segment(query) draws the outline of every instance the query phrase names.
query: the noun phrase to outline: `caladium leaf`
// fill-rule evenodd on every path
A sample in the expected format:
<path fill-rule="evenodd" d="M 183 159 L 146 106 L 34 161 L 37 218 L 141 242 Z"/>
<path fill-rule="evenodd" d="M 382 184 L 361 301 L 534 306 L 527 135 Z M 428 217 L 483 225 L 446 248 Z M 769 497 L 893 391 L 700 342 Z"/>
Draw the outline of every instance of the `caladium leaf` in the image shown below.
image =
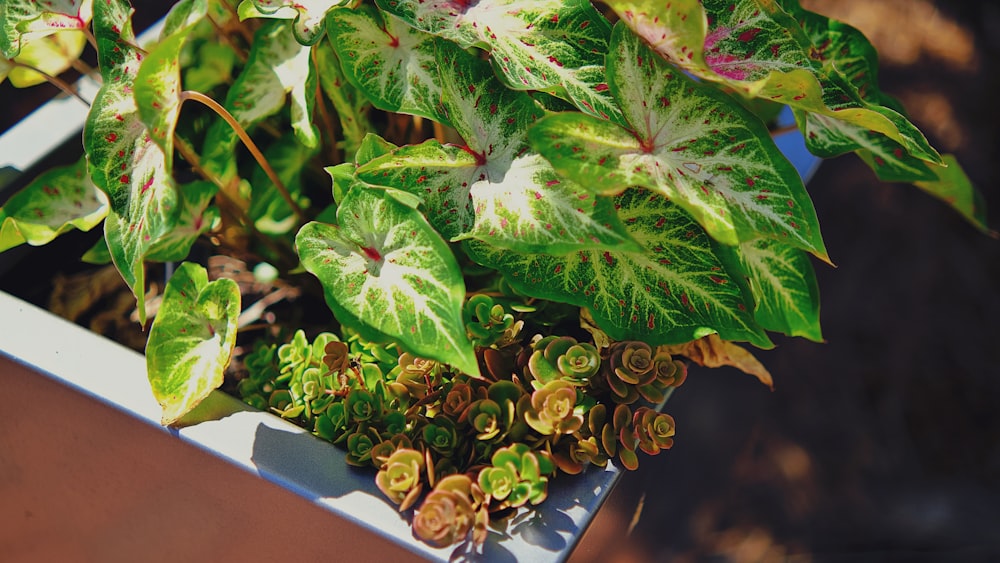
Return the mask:
<path fill-rule="evenodd" d="M 493 76 L 488 64 L 448 44 L 442 44 L 438 51 L 438 65 L 455 76 L 444 85 L 442 106 L 456 129 L 470 145 L 464 147 L 442 145 L 432 139 L 420 145 L 402 148 L 358 168 L 357 178 L 370 184 L 401 189 L 422 198 L 431 223 L 448 239 L 458 240 L 474 237 L 499 247 L 558 254 L 586 248 L 636 248 L 615 216 L 610 200 L 595 196 L 575 183 L 559 176 L 547 161 L 526 149 L 524 142 L 528 126 L 542 113 L 527 94 L 507 89 Z"/>
<path fill-rule="evenodd" d="M 12 60 L 21 64 L 15 65 L 0 59 L 0 66 L 10 65 L 8 72 L 11 85 L 17 88 L 25 88 L 48 81 L 46 75 L 57 76 L 69 69 L 80 56 L 86 44 L 86 36 L 82 31 L 68 30 L 43 37 L 27 43 L 22 47 L 19 55 Z M 0 69 L 0 83 L 3 79 L 3 73 Z M 46 74 L 42 74 L 31 69 L 37 69 Z"/>
<path fill-rule="evenodd" d="M 197 238 L 212 228 L 221 215 L 216 207 L 210 205 L 218 189 L 216 185 L 208 181 L 197 181 L 180 186 L 181 208 L 175 227 L 165 236 L 158 240 L 151 248 L 147 258 L 153 261 L 183 261 L 188 255 Z"/>
<path fill-rule="evenodd" d="M 237 321 L 241 307 L 241 298 L 238 285 L 232 280 L 224 278 L 209 282 L 206 270 L 198 264 L 183 263 L 167 283 L 159 310 L 151 328 L 146 350 L 147 374 L 154 396 L 162 408 L 161 424 L 166 425 L 174 424 L 223 383 L 225 369 L 230 361 L 236 337 Z"/>
<path fill-rule="evenodd" d="M 319 41 L 324 31 L 324 17 L 331 9 L 351 4 L 353 0 L 243 0 L 238 7 L 238 13 L 241 20 L 249 18 L 271 18 L 287 20 L 293 20 L 292 28 L 294 32 L 296 40 L 303 45 L 310 46 Z"/>
<path fill-rule="evenodd" d="M 717 247 L 716 251 L 726 264 L 729 272 L 735 276 L 742 272 L 745 276 L 755 306 L 753 312 L 755 321 L 766 330 L 782 333 L 789 336 L 801 336 L 817 342 L 823 341 L 819 317 L 819 290 L 812 264 L 807 254 L 801 250 L 770 239 L 761 238 L 741 244 L 737 247 Z"/>
<path fill-rule="evenodd" d="M 938 176 L 935 180 L 914 182 L 916 186 L 935 197 L 944 201 L 950 205 L 979 230 L 987 233 L 991 232 L 986 222 L 986 208 L 985 201 L 981 193 L 975 188 L 957 160 L 953 155 L 947 154 L 943 156 L 947 167 L 933 167 Z"/>
<path fill-rule="evenodd" d="M 292 127 L 299 141 L 309 147 L 318 147 L 318 132 L 312 123 L 316 79 L 310 59 L 310 48 L 298 43 L 289 31 L 290 23 L 282 20 L 265 22 L 255 34 L 248 60 L 239 76 L 227 93 L 225 107 L 245 129 L 280 111 L 285 106 L 286 94 L 289 99 Z M 211 127 L 206 137 L 201 164 L 213 173 L 226 178 L 235 170 L 233 150 L 239 138 L 229 125 L 220 120 Z"/>
<path fill-rule="evenodd" d="M 394 14 L 415 27 L 453 41 L 464 47 L 475 46 L 489 50 L 496 68 L 509 87 L 517 89 L 545 91 L 570 101 L 582 111 L 604 119 L 620 120 L 620 113 L 607 92 L 607 86 L 604 81 L 603 54 L 606 50 L 609 31 L 608 21 L 586 0 L 507 0 L 492 2 L 456 2 L 449 0 L 377 0 L 377 4 L 385 11 Z"/>
<path fill-rule="evenodd" d="M 177 193 L 172 179 L 167 172 L 166 156 L 140 118 L 133 92 L 142 54 L 134 45 L 135 39 L 131 27 L 131 8 L 126 0 L 109 0 L 95 4 L 93 22 L 103 83 L 89 112 L 84 132 L 84 145 L 88 156 L 90 175 L 95 185 L 107 194 L 113 213 L 105 220 L 105 235 L 115 265 L 137 298 L 140 323 L 145 323 L 145 272 L 143 262 L 152 246 L 174 228 L 179 210 Z"/>
<path fill-rule="evenodd" d="M 371 100 L 376 107 L 388 111 L 424 116 L 443 123 L 448 122 L 438 107 L 441 96 L 441 80 L 435 56 L 436 41 L 434 37 L 413 28 L 390 14 L 383 14 L 373 9 L 333 10 L 327 17 L 327 33 L 343 66 L 345 76 Z"/>
<path fill-rule="evenodd" d="M 742 2 L 727 0 L 679 0 L 666 3 L 643 0 L 612 0 L 607 3 L 620 15 L 622 20 L 660 54 L 686 71 L 705 80 L 722 83 L 750 95 L 779 101 L 801 110 L 819 113 L 880 133 L 899 143 L 914 157 L 933 163 L 940 163 L 940 157 L 914 125 L 892 108 L 865 101 L 845 78 L 834 69 L 828 69 L 810 56 L 817 46 L 812 45 L 793 17 L 772 0 L 749 0 Z"/>
<path fill-rule="evenodd" d="M 0 252 L 25 243 L 36 246 L 46 244 L 71 228 L 88 231 L 100 223 L 109 212 L 106 196 L 93 185 L 87 172 L 85 159 L 81 159 L 76 164 L 52 169 L 42 174 L 10 198 L 0 209 Z"/>
<path fill-rule="evenodd" d="M 724 340 L 713 334 L 684 344 L 657 347 L 657 352 L 665 352 L 672 355 L 682 355 L 699 365 L 709 367 L 731 366 L 756 377 L 760 382 L 773 389 L 773 379 L 767 368 L 747 350 L 731 342 Z"/>
<path fill-rule="evenodd" d="M 342 323 L 358 322 L 357 326 L 364 336 L 389 336 L 415 355 L 447 363 L 466 373 L 478 376 L 479 370 L 473 347 L 465 332 L 461 313 L 465 292 L 463 277 L 454 256 L 448 246 L 417 211 L 399 202 L 384 192 L 358 185 L 351 189 L 337 210 L 337 226 L 312 221 L 301 228 L 296 238 L 296 247 L 304 267 L 322 282 L 328 305 Z"/>
<path fill-rule="evenodd" d="M 528 295 L 588 308 L 599 327 L 615 340 L 639 339 L 654 345 L 683 343 L 714 333 L 727 340 L 749 341 L 760 347 L 771 347 L 767 334 L 752 318 L 752 304 L 747 302 L 739 283 L 730 277 L 707 235 L 682 209 L 661 195 L 639 189 L 629 189 L 615 199 L 619 215 L 633 237 L 643 247 L 639 252 L 581 251 L 562 256 L 522 253 L 497 248 L 479 241 L 468 241 L 467 246 L 470 256 L 479 263 L 499 270 L 516 289 Z"/>
<path fill-rule="evenodd" d="M 297 224 L 297 219 L 290 205 L 279 193 L 262 169 L 256 168 L 251 178 L 251 205 L 248 213 L 259 231 L 271 234 L 284 234 L 292 230 Z M 302 193 L 301 175 L 303 170 L 310 160 L 318 151 L 295 142 L 290 133 L 271 145 L 264 155 L 292 197 L 303 208 L 308 208 L 308 200 Z"/>
<path fill-rule="evenodd" d="M 35 0 L 4 0 L 0 5 L 0 55 L 7 59 L 12 59 L 18 55 L 26 41 L 46 36 L 59 31 L 74 29 L 83 30 L 87 28 L 92 16 L 92 0 L 50 0 L 43 2 Z"/>
<path fill-rule="evenodd" d="M 154 140 L 166 154 L 166 168 L 168 173 L 172 170 L 173 154 L 173 137 L 180 108 L 180 97 L 181 85 L 179 55 L 188 35 L 207 13 L 207 0 L 183 0 L 174 6 L 165 18 L 165 25 L 158 44 L 144 57 L 135 80 L 134 95 L 140 117 Z"/>
<path fill-rule="evenodd" d="M 358 88 L 348 80 L 341 66 L 341 62 L 329 39 L 325 39 L 313 47 L 316 69 L 321 88 L 332 103 L 341 126 L 342 141 L 337 144 L 347 156 L 355 153 L 366 135 L 375 130 L 367 117 L 372 104 L 367 96 Z"/>
<path fill-rule="evenodd" d="M 608 60 L 609 85 L 631 127 L 627 129 L 595 118 L 568 113 L 546 116 L 530 132 L 533 147 L 550 160 L 562 174 L 596 191 L 616 193 L 636 184 L 663 193 L 689 212 L 717 240 L 730 246 L 764 236 L 785 241 L 827 260 L 814 208 L 796 171 L 774 144 L 764 126 L 750 112 L 710 86 L 696 82 L 662 60 L 621 24 L 613 32 Z"/>

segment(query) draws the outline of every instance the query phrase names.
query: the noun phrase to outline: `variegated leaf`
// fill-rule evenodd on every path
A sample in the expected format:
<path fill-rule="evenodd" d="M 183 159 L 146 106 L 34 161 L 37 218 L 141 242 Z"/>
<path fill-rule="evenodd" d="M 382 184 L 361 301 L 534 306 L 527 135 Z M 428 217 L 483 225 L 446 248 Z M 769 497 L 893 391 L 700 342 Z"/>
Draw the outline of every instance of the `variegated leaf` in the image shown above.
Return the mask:
<path fill-rule="evenodd" d="M 85 159 L 81 159 L 76 164 L 52 169 L 42 174 L 8 199 L 0 209 L 0 252 L 25 243 L 35 246 L 46 244 L 71 228 L 88 231 L 100 223 L 109 212 L 106 196 L 93 185 L 87 172 Z"/>
<path fill-rule="evenodd" d="M 663 193 L 690 213 L 717 241 L 731 245 L 765 236 L 781 240 L 827 259 L 815 212 L 799 176 L 771 140 L 763 124 L 747 110 L 710 86 L 700 84 L 660 59 L 624 26 L 615 26 L 607 65 L 610 86 L 631 127 L 626 130 L 609 122 L 570 113 L 545 116 L 531 131 L 532 146 L 551 161 L 558 171 L 594 191 L 615 193 L 637 185 Z"/>
<path fill-rule="evenodd" d="M 792 336 L 801 336 L 817 342 L 822 341 L 819 313 L 820 302 L 817 283 L 812 265 L 808 255 L 799 249 L 768 239 L 759 239 L 731 247 L 716 248 L 718 253 L 734 276 L 744 272 L 755 304 L 754 317 L 759 325 L 768 330 Z"/>
<path fill-rule="evenodd" d="M 105 235 L 114 263 L 137 298 L 140 322 L 145 323 L 144 293 L 145 289 L 145 272 L 143 263 L 151 247 L 174 228 L 179 210 L 177 193 L 172 179 L 168 173 L 165 154 L 142 122 L 132 93 L 142 54 L 134 45 L 135 39 L 131 27 L 131 8 L 126 0 L 108 0 L 94 5 L 94 28 L 103 83 L 90 110 L 84 131 L 84 141 L 92 180 L 108 197 L 112 211 L 105 222 Z"/>
<path fill-rule="evenodd" d="M 603 66 L 609 32 L 607 20 L 586 0 L 508 0 L 488 2 L 456 2 L 449 0 L 377 0 L 377 4 L 384 10 L 398 16 L 413 26 L 456 42 L 464 47 L 475 46 L 489 50 L 496 68 L 509 86 L 516 89 L 545 91 L 570 101 L 582 111 L 598 117 L 620 121 L 620 113 L 607 92 Z"/>
<path fill-rule="evenodd" d="M 229 364 L 236 337 L 237 320 L 241 309 L 241 297 L 238 285 L 232 280 L 224 278 L 209 282 L 204 267 L 191 263 L 183 263 L 167 283 L 159 310 L 151 328 L 146 350 L 147 374 L 154 396 L 162 408 L 161 424 L 166 425 L 174 424 L 223 383 L 225 369 Z"/>
<path fill-rule="evenodd" d="M 341 62 L 329 39 L 323 39 L 313 48 L 318 78 L 322 89 L 333 105 L 337 118 L 340 122 L 342 139 L 337 145 L 348 157 L 356 152 L 365 136 L 375 130 L 367 116 L 372 105 L 368 97 L 358 88 L 348 80 L 341 66 Z"/>
<path fill-rule="evenodd" d="M 290 103 L 290 117 L 293 129 L 299 141 L 309 147 L 318 147 L 318 132 L 312 123 L 316 79 L 310 59 L 310 48 L 300 45 L 290 32 L 290 22 L 277 20 L 265 22 L 255 34 L 248 60 L 239 76 L 227 93 L 225 107 L 243 127 L 247 128 L 278 112 L 284 107 L 287 95 Z M 213 173 L 226 178 L 233 172 L 234 162 L 233 150 L 239 138 L 229 125 L 220 120 L 213 125 L 207 135 L 203 152 L 202 164 Z"/>
<path fill-rule="evenodd" d="M 639 189 L 630 189 L 616 198 L 619 215 L 642 250 L 637 252 L 581 251 L 562 256 L 523 253 L 496 248 L 479 241 L 469 241 L 467 248 L 472 258 L 481 264 L 498 269 L 515 288 L 528 295 L 588 308 L 599 327 L 615 340 L 639 339 L 654 345 L 686 342 L 714 333 L 727 340 L 749 341 L 760 347 L 770 347 L 771 343 L 763 329 L 757 325 L 739 284 L 729 276 L 704 231 L 680 208 L 661 195 Z"/>
<path fill-rule="evenodd" d="M 92 0 L 47 0 L 43 2 L 36 0 L 4 0 L 0 5 L 0 55 L 7 59 L 12 59 L 18 55 L 26 42 L 60 31 L 73 29 L 85 31 L 92 17 Z"/>
<path fill-rule="evenodd" d="M 935 197 L 949 204 L 978 229 L 987 233 L 991 233 L 986 221 L 986 204 L 982 195 L 973 185 L 961 166 L 953 155 L 947 154 L 943 156 L 947 167 L 933 167 L 937 175 L 936 180 L 915 182 L 916 186 Z"/>
<path fill-rule="evenodd" d="M 0 67 L 9 65 L 7 71 L 11 85 L 17 88 L 24 88 L 47 82 L 49 76 L 57 76 L 68 70 L 80 56 L 87 43 L 85 33 L 77 30 L 66 30 L 32 40 L 23 45 L 18 56 L 11 61 L 6 61 L 0 58 Z M 3 81 L 4 71 L 0 68 L 0 82 Z"/>
<path fill-rule="evenodd" d="M 293 30 L 297 41 L 303 45 L 308 46 L 314 45 L 322 36 L 324 29 L 324 19 L 327 12 L 335 8 L 350 5 L 352 0 L 243 0 L 238 7 L 238 12 L 240 19 L 255 18 L 271 18 L 289 20 L 293 20 Z"/>
<path fill-rule="evenodd" d="M 144 57 L 135 80 L 134 93 L 140 117 L 154 140 L 163 150 L 166 156 L 166 168 L 168 173 L 172 170 L 173 154 L 173 137 L 180 108 L 180 97 L 181 85 L 179 55 L 190 32 L 207 14 L 207 0 L 184 0 L 174 6 L 166 17 L 159 43 Z"/>
<path fill-rule="evenodd" d="M 376 107 L 389 111 L 422 116 L 447 123 L 438 106 L 441 96 L 441 80 L 435 57 L 435 40 L 433 36 L 416 30 L 390 14 L 384 14 L 372 9 L 334 10 L 327 16 L 327 33 L 338 57 L 342 61 L 347 78 L 369 98 Z"/>
<path fill-rule="evenodd" d="M 894 109 L 863 100 L 853 86 L 838 72 L 827 69 L 812 57 L 815 48 L 793 18 L 774 0 L 750 0 L 739 2 L 728 0 L 677 0 L 666 3 L 643 0 L 612 0 L 607 3 L 621 16 L 622 20 L 660 54 L 686 71 L 705 80 L 722 83 L 750 95 L 774 100 L 805 111 L 820 113 L 882 134 L 899 143 L 914 157 L 938 164 L 941 158 L 916 127 Z"/>
<path fill-rule="evenodd" d="M 618 221 L 608 200 L 593 195 L 574 183 L 559 176 L 545 160 L 527 150 L 524 144 L 526 128 L 542 113 L 527 94 L 506 89 L 494 76 L 487 63 L 449 44 L 442 44 L 438 52 L 438 64 L 455 77 L 444 84 L 442 106 L 456 129 L 469 142 L 467 147 L 443 146 L 432 140 L 415 147 L 405 147 L 360 167 L 357 178 L 370 184 L 402 189 L 423 199 L 428 218 L 442 234 L 452 240 L 474 237 L 488 242 L 494 246 L 558 254 L 588 248 L 634 247 Z"/>
<path fill-rule="evenodd" d="M 216 185 L 208 181 L 197 181 L 180 186 L 181 210 L 175 227 L 165 236 L 156 242 L 150 250 L 148 256 L 148 260 L 164 262 L 185 260 L 197 238 L 212 228 L 220 216 L 219 210 L 210 204 L 218 190 Z"/>
<path fill-rule="evenodd" d="M 296 247 L 304 267 L 318 278 L 323 286 L 328 305 L 341 322 L 357 326 L 362 333 L 378 338 L 386 336 L 400 342 L 404 348 L 419 356 L 447 363 L 466 373 L 478 376 L 479 370 L 473 347 L 465 333 L 461 313 L 465 292 L 462 274 L 449 247 L 417 211 L 397 201 L 385 192 L 359 185 L 351 189 L 337 211 L 337 225 L 312 222 L 305 225 L 296 236 Z"/>

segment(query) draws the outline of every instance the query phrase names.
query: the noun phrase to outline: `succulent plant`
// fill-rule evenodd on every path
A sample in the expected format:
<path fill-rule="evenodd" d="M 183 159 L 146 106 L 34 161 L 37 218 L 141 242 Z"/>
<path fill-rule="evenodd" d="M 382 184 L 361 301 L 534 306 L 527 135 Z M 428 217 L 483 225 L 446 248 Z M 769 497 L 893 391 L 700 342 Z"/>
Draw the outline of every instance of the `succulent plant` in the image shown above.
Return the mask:
<path fill-rule="evenodd" d="M 527 503 L 537 504 L 543 501 L 547 496 L 548 477 L 555 473 L 556 465 L 547 453 L 533 450 L 525 444 L 519 442 L 496 451 L 492 456 L 491 465 L 480 470 L 477 480 L 479 486 L 486 495 L 500 503 L 494 509 L 522 506 Z"/>
<path fill-rule="evenodd" d="M 576 412 L 577 396 L 577 390 L 575 386 L 565 380 L 555 380 L 548 383 L 543 387 L 534 391 L 530 397 L 530 405 L 524 412 L 524 419 L 530 427 L 544 436 L 548 436 L 572 433 L 579 429 L 583 423 L 583 416 Z"/>
<path fill-rule="evenodd" d="M 528 368 L 532 379 L 531 383 L 537 389 L 554 380 L 563 380 L 578 386 L 586 385 L 591 377 L 597 373 L 601 364 L 600 354 L 595 346 L 589 343 L 581 343 L 572 337 L 553 337 L 540 338 L 533 346 L 533 351 L 528 361 Z"/>
<path fill-rule="evenodd" d="M 431 545 L 439 547 L 449 546 L 466 538 L 477 524 L 477 512 L 472 501 L 472 480 L 466 475 L 449 475 L 439 481 L 417 510 L 413 520 L 413 532 L 417 537 Z M 482 534 L 486 534 L 483 526 Z"/>
<path fill-rule="evenodd" d="M 649 455 L 656 455 L 663 449 L 670 449 L 673 444 L 673 437 L 675 433 L 675 421 L 670 415 L 658 412 L 648 407 L 640 407 L 633 413 L 633 425 L 638 441 L 638 446 L 641 450 Z"/>
<path fill-rule="evenodd" d="M 386 461 L 384 465 L 376 475 L 375 480 L 377 486 L 390 500 L 399 506 L 399 510 L 403 511 L 412 506 L 418 500 L 423 487 L 423 479 L 425 464 L 425 456 L 417 450 L 404 448 L 396 450 Z"/>

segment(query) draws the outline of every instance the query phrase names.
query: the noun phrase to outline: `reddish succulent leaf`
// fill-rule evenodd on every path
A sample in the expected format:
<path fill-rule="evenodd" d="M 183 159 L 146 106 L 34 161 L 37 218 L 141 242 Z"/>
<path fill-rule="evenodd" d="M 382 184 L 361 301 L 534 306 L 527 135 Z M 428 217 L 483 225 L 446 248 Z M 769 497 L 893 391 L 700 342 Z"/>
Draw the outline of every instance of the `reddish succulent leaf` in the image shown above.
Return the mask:
<path fill-rule="evenodd" d="M 763 124 L 747 110 L 714 88 L 696 82 L 660 59 L 623 25 L 613 31 L 608 66 L 609 84 L 631 127 L 625 130 L 609 122 L 570 113 L 547 116 L 531 130 L 532 146 L 550 160 L 559 172 L 591 189 L 618 192 L 636 184 L 665 194 L 691 214 L 716 239 L 729 246 L 765 236 L 781 240 L 827 259 L 814 209 L 797 172 L 775 146 Z"/>
<path fill-rule="evenodd" d="M 0 210 L 0 252 L 24 243 L 31 245 L 44 245 L 71 228 L 88 231 L 101 222 L 108 213 L 107 198 L 92 183 L 86 171 L 86 160 L 82 159 L 74 165 L 54 168 L 42 174 L 25 187 L 9 198 Z"/>
<path fill-rule="evenodd" d="M 35 0 L 4 0 L 0 5 L 0 54 L 2 58 L 11 59 L 19 55 L 25 42 L 43 37 L 63 30 L 85 30 L 90 21 L 92 13 L 92 0 L 50 0 L 43 2 Z"/>
<path fill-rule="evenodd" d="M 140 322 L 145 323 L 144 293 L 145 289 L 145 274 L 143 262 L 152 246 L 174 228 L 179 210 L 176 189 L 167 169 L 166 156 L 140 118 L 132 92 L 143 54 L 136 46 L 131 27 L 131 8 L 125 0 L 108 0 L 94 5 L 94 32 L 98 46 L 98 56 L 103 82 L 91 108 L 84 131 L 84 142 L 94 183 L 107 194 L 113 213 L 105 220 L 105 235 L 114 263 L 137 298 Z"/>
<path fill-rule="evenodd" d="M 681 208 L 662 196 L 638 189 L 630 189 L 615 199 L 619 215 L 631 235 L 642 247 L 642 251 L 581 251 L 561 256 L 522 253 L 497 248 L 478 241 L 470 241 L 467 246 L 470 256 L 479 263 L 499 270 L 516 289 L 528 295 L 588 308 L 596 324 L 614 340 L 637 339 L 656 344 L 687 342 L 717 331 L 724 339 L 749 341 L 760 347 L 771 347 L 765 331 L 752 319 L 752 306 L 736 281 L 729 275 L 706 234 Z"/>

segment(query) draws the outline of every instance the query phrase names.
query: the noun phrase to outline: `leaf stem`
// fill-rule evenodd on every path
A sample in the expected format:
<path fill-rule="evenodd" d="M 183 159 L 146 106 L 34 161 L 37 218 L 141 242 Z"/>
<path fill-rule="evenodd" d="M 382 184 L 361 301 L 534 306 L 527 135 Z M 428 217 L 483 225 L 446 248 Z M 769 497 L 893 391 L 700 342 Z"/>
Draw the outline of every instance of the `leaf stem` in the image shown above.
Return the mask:
<path fill-rule="evenodd" d="M 792 124 L 770 130 L 770 135 L 772 139 L 786 133 L 792 132 L 798 129 L 797 124 Z"/>
<path fill-rule="evenodd" d="M 66 94 L 75 97 L 89 107 L 92 102 L 86 99 L 71 85 L 59 78 L 43 71 L 34 66 L 20 62 L 11 60 L 7 62 L 14 64 L 13 66 L 24 68 L 35 72 L 42 76 L 48 82 L 59 89 Z"/>
<path fill-rule="evenodd" d="M 180 93 L 179 97 L 180 103 L 189 100 L 197 101 L 205 105 L 214 111 L 230 125 L 250 152 L 274 185 L 283 199 L 288 203 L 295 214 L 299 223 L 304 223 L 306 219 L 304 211 L 292 197 L 281 180 L 247 132 L 229 112 L 220 104 L 213 99 L 197 91 L 185 90 Z"/>

